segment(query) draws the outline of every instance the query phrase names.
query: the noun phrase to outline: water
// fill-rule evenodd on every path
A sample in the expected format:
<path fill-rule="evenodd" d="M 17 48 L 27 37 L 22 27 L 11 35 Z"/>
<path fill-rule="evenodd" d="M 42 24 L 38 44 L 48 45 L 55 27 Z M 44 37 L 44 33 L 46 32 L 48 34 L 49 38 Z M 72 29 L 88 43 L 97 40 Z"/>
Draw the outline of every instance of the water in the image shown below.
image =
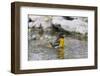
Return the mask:
<path fill-rule="evenodd" d="M 59 59 L 56 57 L 58 57 L 57 53 L 58 53 L 57 49 L 53 48 L 48 48 L 48 43 L 46 39 L 38 40 L 34 40 L 30 39 L 29 41 L 28 39 L 28 60 L 52 60 Z M 87 58 L 88 56 L 88 50 L 87 41 L 85 41 L 74 39 L 70 37 L 65 37 L 64 40 L 65 38 L 65 43 L 64 54 L 64 58 L 67 59 L 74 59 Z M 54 38 L 53 36 L 52 38 Z"/>

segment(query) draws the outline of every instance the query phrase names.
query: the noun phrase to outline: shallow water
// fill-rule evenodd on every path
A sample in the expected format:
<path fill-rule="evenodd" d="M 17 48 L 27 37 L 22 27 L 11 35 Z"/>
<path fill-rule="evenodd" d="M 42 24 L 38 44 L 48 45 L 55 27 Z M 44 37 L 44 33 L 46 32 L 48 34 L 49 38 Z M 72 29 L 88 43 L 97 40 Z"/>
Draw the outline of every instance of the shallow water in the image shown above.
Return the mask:
<path fill-rule="evenodd" d="M 30 39 L 29 41 L 28 39 L 28 60 L 52 60 L 59 59 L 57 57 L 57 53 L 58 53 L 57 49 L 53 48 L 49 48 L 47 47 L 48 43 L 45 39 L 39 40 L 34 40 Z M 65 43 L 64 54 L 64 58 L 67 59 L 74 59 L 87 58 L 88 56 L 88 54 L 87 41 L 83 41 L 71 38 L 72 37 L 65 37 Z"/>

